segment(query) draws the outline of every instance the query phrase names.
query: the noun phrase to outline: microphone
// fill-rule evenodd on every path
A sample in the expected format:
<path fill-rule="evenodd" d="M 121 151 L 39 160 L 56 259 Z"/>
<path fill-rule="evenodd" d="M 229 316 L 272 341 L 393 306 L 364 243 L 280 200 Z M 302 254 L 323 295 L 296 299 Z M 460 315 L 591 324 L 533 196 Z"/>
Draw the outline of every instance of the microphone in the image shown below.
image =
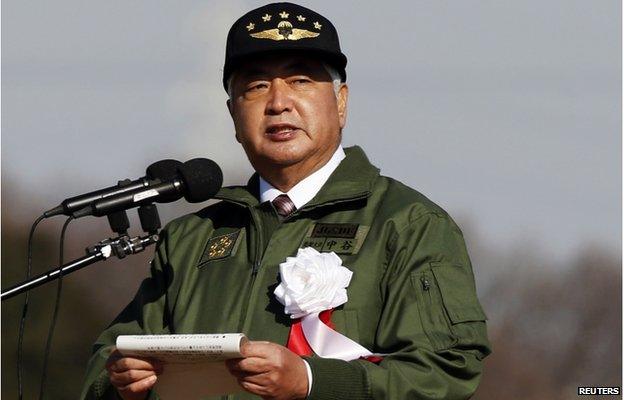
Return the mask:
<path fill-rule="evenodd" d="M 202 202 L 214 196 L 221 187 L 223 178 L 221 170 L 214 161 L 202 158 L 197 158 L 188 161 L 177 168 L 178 173 L 172 178 L 165 182 L 157 181 L 152 181 L 145 187 L 117 194 L 100 199 L 73 213 L 74 219 L 89 215 L 100 216 L 154 202 L 163 203 L 175 201 L 184 196 L 186 200 L 192 203 Z"/>
<path fill-rule="evenodd" d="M 88 206 L 95 201 L 111 196 L 147 187 L 153 180 L 167 181 L 172 179 L 177 176 L 177 168 L 183 164 L 179 161 L 170 159 L 166 159 L 155 162 L 147 168 L 145 176 L 133 181 L 122 181 L 122 184 L 76 196 L 66 199 L 59 205 L 45 212 L 44 217 L 46 218 L 61 214 L 71 216 L 74 212 L 82 209 Z"/>

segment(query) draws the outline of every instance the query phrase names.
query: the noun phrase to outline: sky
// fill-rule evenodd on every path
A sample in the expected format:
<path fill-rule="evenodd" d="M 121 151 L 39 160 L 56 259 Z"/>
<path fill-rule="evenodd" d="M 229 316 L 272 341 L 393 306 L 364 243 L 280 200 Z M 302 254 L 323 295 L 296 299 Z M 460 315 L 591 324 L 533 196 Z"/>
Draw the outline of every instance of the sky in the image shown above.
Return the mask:
<path fill-rule="evenodd" d="M 500 250 L 525 245 L 561 261 L 590 246 L 621 254 L 621 2 L 616 0 L 432 1 L 300 1 L 329 18 L 338 29 L 343 50 L 348 58 L 349 110 L 343 145 L 360 145 L 381 171 L 424 193 L 461 222 L 470 225 L 487 245 Z M 119 179 L 142 177 L 148 164 L 166 157 L 184 161 L 198 156 L 214 159 L 223 169 L 227 184 L 241 184 L 253 172 L 234 136 L 221 79 L 226 33 L 238 16 L 264 3 L 253 1 L 106 1 L 2 1 L 2 109 L 1 138 L 3 213 L 29 223 L 67 197 L 112 185 Z M 184 204 L 160 206 L 165 220 L 198 207 Z"/>

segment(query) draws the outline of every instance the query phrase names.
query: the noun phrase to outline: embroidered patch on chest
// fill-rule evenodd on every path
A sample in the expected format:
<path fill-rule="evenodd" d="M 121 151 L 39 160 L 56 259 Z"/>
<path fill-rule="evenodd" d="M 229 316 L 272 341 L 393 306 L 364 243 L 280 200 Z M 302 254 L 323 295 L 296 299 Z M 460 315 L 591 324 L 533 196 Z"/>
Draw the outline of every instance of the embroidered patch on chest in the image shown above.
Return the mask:
<path fill-rule="evenodd" d="M 357 224 L 327 223 L 316 223 L 309 229 L 300 246 L 301 248 L 308 247 L 312 247 L 320 252 L 329 252 L 333 251 L 337 254 L 357 254 L 362 245 L 370 227 Z"/>
<path fill-rule="evenodd" d="M 233 254 L 236 250 L 240 241 L 240 230 L 227 234 L 214 237 L 209 240 L 205 248 L 199 263 L 199 266 L 206 262 L 219 259 L 225 258 Z"/>

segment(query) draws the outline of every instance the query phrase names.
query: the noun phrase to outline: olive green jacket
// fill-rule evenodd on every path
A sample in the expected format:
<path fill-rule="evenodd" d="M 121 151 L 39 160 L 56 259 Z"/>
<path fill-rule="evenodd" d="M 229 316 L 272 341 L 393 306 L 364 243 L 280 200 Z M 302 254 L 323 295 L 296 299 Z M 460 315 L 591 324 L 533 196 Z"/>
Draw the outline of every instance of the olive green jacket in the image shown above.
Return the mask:
<path fill-rule="evenodd" d="M 259 204 L 257 174 L 245 186 L 224 187 L 217 196 L 221 201 L 198 212 L 172 221 L 163 231 L 151 268 L 151 276 L 143 282 L 135 298 L 97 340 L 88 370 L 82 398 L 93 399 L 116 398 L 104 367 L 106 357 L 105 346 L 112 345 L 119 334 L 202 333 L 243 332 L 252 340 L 265 340 L 285 345 L 292 321 L 272 294 L 279 281 L 279 264 L 303 247 L 314 246 L 318 251 L 335 251 L 354 275 L 347 289 L 348 302 L 334 311 L 332 317 L 335 329 L 375 353 L 389 354 L 378 364 L 363 360 L 346 361 L 313 357 L 307 358 L 314 378 L 309 399 L 467 399 L 476 390 L 482 371 L 482 359 L 490 352 L 486 332 L 485 317 L 476 295 L 473 274 L 461 231 L 447 213 L 416 191 L 390 178 L 381 176 L 359 147 L 346 149 L 346 157 L 313 199 L 281 222 L 269 202 Z M 255 398 L 247 392 L 228 397 L 232 399 Z"/>

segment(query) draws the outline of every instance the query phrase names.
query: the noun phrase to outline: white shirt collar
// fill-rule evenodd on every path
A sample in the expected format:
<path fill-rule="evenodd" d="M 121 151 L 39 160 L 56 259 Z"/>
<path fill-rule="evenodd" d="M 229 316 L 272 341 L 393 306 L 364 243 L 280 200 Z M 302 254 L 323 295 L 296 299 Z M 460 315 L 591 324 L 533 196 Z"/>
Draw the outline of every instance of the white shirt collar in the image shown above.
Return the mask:
<path fill-rule="evenodd" d="M 329 161 L 321 168 L 305 178 L 298 183 L 286 193 L 293 202 L 297 209 L 301 208 L 315 196 L 325 183 L 336 168 L 345 157 L 345 152 L 340 144 Z M 273 201 L 279 194 L 285 194 L 273 186 L 260 176 L 259 182 L 260 202 Z"/>

